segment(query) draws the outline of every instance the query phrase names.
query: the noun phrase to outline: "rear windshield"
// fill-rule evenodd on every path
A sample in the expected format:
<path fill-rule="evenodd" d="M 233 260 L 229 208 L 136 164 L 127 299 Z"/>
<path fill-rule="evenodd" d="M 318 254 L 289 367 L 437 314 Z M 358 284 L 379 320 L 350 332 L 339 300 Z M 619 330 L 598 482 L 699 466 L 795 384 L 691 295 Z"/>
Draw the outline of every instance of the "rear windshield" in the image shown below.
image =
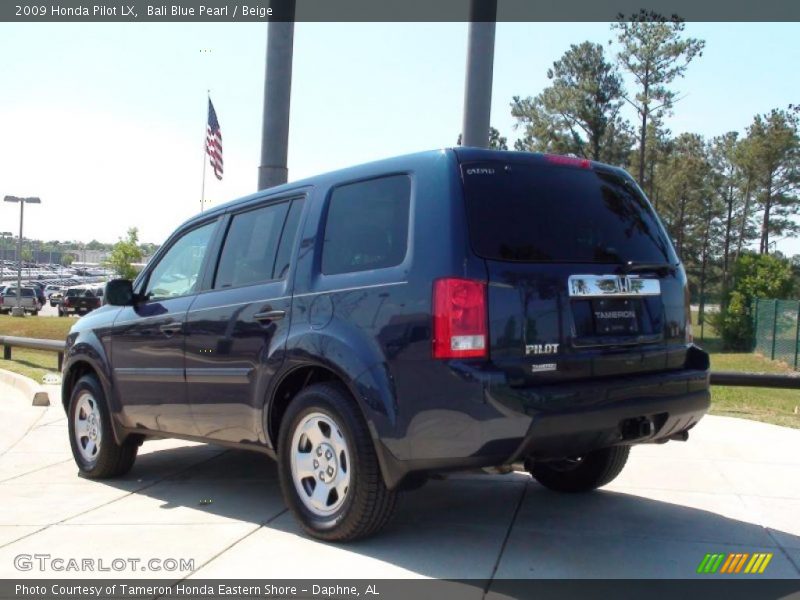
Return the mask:
<path fill-rule="evenodd" d="M 504 261 L 537 262 L 622 263 L 629 261 L 661 264 L 677 262 L 668 240 L 653 211 L 632 183 L 616 174 L 600 170 L 525 163 L 483 162 L 461 165 L 471 242 L 475 252 L 485 258 Z"/>
<path fill-rule="evenodd" d="M 67 290 L 66 295 L 68 297 L 73 297 L 92 296 L 88 289 L 82 288 L 75 288 Z"/>
<path fill-rule="evenodd" d="M 29 288 L 22 288 L 22 297 L 34 297 L 34 291 Z M 5 290 L 4 295 L 9 296 L 16 296 L 17 292 L 17 288 L 9 288 Z"/>

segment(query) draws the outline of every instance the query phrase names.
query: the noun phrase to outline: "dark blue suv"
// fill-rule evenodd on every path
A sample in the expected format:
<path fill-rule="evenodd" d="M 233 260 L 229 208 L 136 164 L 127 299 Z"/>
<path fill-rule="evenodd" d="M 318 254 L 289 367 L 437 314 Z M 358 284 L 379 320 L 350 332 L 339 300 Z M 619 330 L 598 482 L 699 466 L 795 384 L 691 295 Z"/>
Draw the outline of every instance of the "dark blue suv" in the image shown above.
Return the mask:
<path fill-rule="evenodd" d="M 277 459 L 285 501 L 310 535 L 328 540 L 349 540 L 376 532 L 391 516 L 398 491 L 418 487 L 433 472 L 480 468 L 507 470 L 521 464 L 543 485 L 562 492 L 584 492 L 608 483 L 622 470 L 632 444 L 683 440 L 709 407 L 708 355 L 692 344 L 686 276 L 660 221 L 632 178 L 621 169 L 570 157 L 457 148 L 384 160 L 276 187 L 199 214 L 177 229 L 134 282 L 118 279 L 107 284 L 106 305 L 77 322 L 68 336 L 62 391 L 75 461 L 87 477 L 120 476 L 132 467 L 139 445 L 149 437 L 178 437 L 255 450 Z"/>

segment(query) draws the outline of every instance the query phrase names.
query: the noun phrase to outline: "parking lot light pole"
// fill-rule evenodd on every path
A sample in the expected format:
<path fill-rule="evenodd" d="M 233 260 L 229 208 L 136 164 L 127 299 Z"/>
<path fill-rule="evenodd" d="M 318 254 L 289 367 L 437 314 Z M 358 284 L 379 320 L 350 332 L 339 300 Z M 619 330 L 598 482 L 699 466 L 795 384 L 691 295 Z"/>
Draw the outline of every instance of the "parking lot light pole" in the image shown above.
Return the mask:
<path fill-rule="evenodd" d="M 24 316 L 24 310 L 21 305 L 22 289 L 21 281 L 22 261 L 23 219 L 24 221 L 24 207 L 25 203 L 38 204 L 42 203 L 39 197 L 25 197 L 5 196 L 4 201 L 20 204 L 20 225 L 18 242 L 17 257 L 18 268 L 17 279 L 16 302 L 16 306 L 12 308 L 11 315 L 19 317 Z"/>

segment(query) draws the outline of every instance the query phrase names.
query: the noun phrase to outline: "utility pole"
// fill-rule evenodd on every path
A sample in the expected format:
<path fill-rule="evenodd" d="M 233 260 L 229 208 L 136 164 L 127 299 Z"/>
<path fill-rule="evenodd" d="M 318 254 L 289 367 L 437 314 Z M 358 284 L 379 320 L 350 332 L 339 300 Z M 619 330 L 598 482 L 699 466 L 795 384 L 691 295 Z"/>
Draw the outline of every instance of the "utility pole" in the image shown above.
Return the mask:
<path fill-rule="evenodd" d="M 262 130 L 261 162 L 258 175 L 258 189 L 261 190 L 285 183 L 288 179 L 287 160 L 293 52 L 293 41 L 295 10 L 295 0 L 271 0 L 270 5 L 277 20 L 270 21 L 268 25 Z"/>
<path fill-rule="evenodd" d="M 20 317 L 24 316 L 24 310 L 21 305 L 22 289 L 21 281 L 22 263 L 23 222 L 24 216 L 24 205 L 27 203 L 40 204 L 41 200 L 37 197 L 26 197 L 26 198 L 11 196 L 6 196 L 3 201 L 20 204 L 20 225 L 18 242 L 17 257 L 18 270 L 17 277 L 16 303 L 11 312 L 12 316 Z"/>
<path fill-rule="evenodd" d="M 466 71 L 462 139 L 463 146 L 489 148 L 489 137 L 495 36 L 497 9 L 497 0 L 471 0 Z"/>

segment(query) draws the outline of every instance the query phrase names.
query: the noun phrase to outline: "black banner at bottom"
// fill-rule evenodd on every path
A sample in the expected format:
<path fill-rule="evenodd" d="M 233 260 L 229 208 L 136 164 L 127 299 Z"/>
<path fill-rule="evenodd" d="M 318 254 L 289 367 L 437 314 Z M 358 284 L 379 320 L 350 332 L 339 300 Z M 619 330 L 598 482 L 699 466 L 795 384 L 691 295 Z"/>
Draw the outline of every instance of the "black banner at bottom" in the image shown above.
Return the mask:
<path fill-rule="evenodd" d="M 562 600 L 567 598 L 612 597 L 616 599 L 653 599 L 679 597 L 683 600 L 717 597 L 734 600 L 790 598 L 800 600 L 800 580 L 750 579 L 749 580 L 714 578 L 685 580 L 533 580 L 511 579 L 479 580 L 394 579 L 326 580 L 204 579 L 173 581 L 167 580 L 97 579 L 71 580 L 67 579 L 13 580 L 0 580 L 0 599 L 71 600 L 243 600 L 263 599 L 310 600 L 424 600 L 529 598 Z"/>

